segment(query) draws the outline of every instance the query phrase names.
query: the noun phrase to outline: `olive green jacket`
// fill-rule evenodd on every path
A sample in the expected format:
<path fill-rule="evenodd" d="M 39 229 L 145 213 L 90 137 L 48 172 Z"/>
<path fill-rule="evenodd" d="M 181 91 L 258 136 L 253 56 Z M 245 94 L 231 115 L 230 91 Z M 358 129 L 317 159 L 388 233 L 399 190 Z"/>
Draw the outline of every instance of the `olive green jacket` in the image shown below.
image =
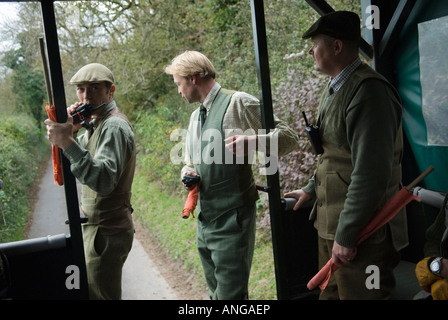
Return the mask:
<path fill-rule="evenodd" d="M 333 240 L 346 247 L 355 247 L 359 232 L 372 218 L 377 210 L 401 188 L 401 162 L 403 147 L 401 124 L 402 110 L 399 97 L 395 90 L 386 80 L 367 65 L 361 64 L 350 76 L 338 91 L 330 95 L 328 89 L 323 92 L 319 109 L 319 132 L 324 152 L 319 156 L 317 168 L 313 177 L 304 190 L 317 198 L 311 215 L 320 237 Z M 403 209 L 389 224 L 394 245 L 397 251 L 406 246 L 408 242 L 405 211 Z"/>
<path fill-rule="evenodd" d="M 93 121 L 94 130 L 93 134 L 85 133 L 77 138 L 77 142 L 71 144 L 64 152 L 71 163 L 71 170 L 74 175 L 82 184 L 81 201 L 81 209 L 88 218 L 87 224 L 97 224 L 102 230 L 104 234 L 113 234 L 133 228 L 131 200 L 131 191 L 136 161 L 136 151 L 132 126 L 126 116 L 116 107 L 116 103 L 114 101 L 108 104 L 98 118 Z"/>

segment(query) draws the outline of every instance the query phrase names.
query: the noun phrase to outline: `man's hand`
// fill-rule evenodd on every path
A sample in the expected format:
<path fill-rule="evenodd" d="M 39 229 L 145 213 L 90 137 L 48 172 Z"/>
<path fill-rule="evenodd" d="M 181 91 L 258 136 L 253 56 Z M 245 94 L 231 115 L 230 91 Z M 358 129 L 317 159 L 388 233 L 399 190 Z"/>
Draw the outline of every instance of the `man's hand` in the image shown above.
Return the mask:
<path fill-rule="evenodd" d="M 345 264 L 351 261 L 355 258 L 357 253 L 357 247 L 351 248 L 344 247 L 340 245 L 335 241 L 334 242 L 332 250 L 332 257 L 333 263 L 339 267 L 341 267 Z"/>
<path fill-rule="evenodd" d="M 198 174 L 196 172 L 192 171 L 188 171 L 184 173 L 184 176 L 187 175 L 197 176 Z M 184 183 L 184 188 L 188 191 L 192 190 L 195 186 L 197 184 L 192 185 L 189 187 L 187 187 Z"/>
<path fill-rule="evenodd" d="M 75 103 L 71 105 L 71 106 L 67 108 L 67 114 L 70 115 L 74 112 L 75 112 L 78 107 L 84 103 L 80 102 L 75 102 Z M 80 123 L 79 122 L 75 124 L 73 124 L 73 133 L 78 132 L 81 127 L 82 127 Z"/>
<path fill-rule="evenodd" d="M 307 193 L 301 189 L 299 190 L 295 190 L 284 194 L 284 197 L 287 198 L 295 198 L 297 201 L 295 205 L 294 206 L 293 210 L 296 211 L 299 209 L 302 204 L 311 199 L 311 196 Z"/>
<path fill-rule="evenodd" d="M 72 143 L 74 142 L 73 135 L 73 118 L 69 113 L 66 123 L 60 123 L 49 120 L 51 119 L 46 119 L 44 122 L 47 128 L 47 133 L 49 141 L 55 146 L 64 150 Z"/>
<path fill-rule="evenodd" d="M 226 143 L 225 147 L 231 152 L 238 156 L 247 156 L 251 152 L 257 150 L 258 144 L 258 137 L 255 135 L 236 135 L 223 139 Z"/>

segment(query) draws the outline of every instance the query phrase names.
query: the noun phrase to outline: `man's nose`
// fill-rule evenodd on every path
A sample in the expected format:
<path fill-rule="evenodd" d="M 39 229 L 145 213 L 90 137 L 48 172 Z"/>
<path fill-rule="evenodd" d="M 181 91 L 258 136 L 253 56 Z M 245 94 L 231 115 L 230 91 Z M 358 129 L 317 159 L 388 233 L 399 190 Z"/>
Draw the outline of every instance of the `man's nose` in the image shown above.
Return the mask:
<path fill-rule="evenodd" d="M 90 100 L 86 92 L 85 92 L 81 94 L 80 93 L 79 97 L 82 103 L 86 103 Z"/>
<path fill-rule="evenodd" d="M 84 92 L 82 93 L 78 93 L 78 96 L 81 101 L 84 101 L 86 97 L 86 93 Z"/>

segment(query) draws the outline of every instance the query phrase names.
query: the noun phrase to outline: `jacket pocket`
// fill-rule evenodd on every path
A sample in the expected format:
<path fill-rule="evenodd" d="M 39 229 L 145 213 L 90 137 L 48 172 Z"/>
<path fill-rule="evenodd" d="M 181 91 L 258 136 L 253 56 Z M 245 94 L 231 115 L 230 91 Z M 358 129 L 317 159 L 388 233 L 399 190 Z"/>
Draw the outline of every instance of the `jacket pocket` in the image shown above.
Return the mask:
<path fill-rule="evenodd" d="M 334 235 L 336 231 L 339 221 L 339 217 L 342 210 L 343 210 L 346 197 L 348 191 L 348 187 L 349 183 L 347 177 L 338 172 L 334 171 L 326 172 L 325 183 L 325 197 L 322 206 L 325 207 L 325 231 L 327 235 Z"/>

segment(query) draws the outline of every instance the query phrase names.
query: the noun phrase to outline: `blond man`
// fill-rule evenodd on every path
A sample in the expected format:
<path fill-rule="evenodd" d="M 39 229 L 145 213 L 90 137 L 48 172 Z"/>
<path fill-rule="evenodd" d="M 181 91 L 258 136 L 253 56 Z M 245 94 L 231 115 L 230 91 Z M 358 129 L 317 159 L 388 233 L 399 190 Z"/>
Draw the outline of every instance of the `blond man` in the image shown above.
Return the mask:
<path fill-rule="evenodd" d="M 172 75 L 180 96 L 190 103 L 201 103 L 191 116 L 185 149 L 185 164 L 180 175 L 200 175 L 198 208 L 197 245 L 211 299 L 248 299 L 248 282 L 254 249 L 256 208 L 255 204 L 258 196 L 249 159 L 251 152 L 258 149 L 268 152 L 278 148 L 278 156 L 290 152 L 299 145 L 297 135 L 283 122 L 275 117 L 275 131 L 268 133 L 263 132 L 260 111 L 259 100 L 247 93 L 232 91 L 223 88 L 215 80 L 216 72 L 210 60 L 199 51 L 187 51 L 174 58 L 171 64 L 164 69 L 166 73 Z"/>

